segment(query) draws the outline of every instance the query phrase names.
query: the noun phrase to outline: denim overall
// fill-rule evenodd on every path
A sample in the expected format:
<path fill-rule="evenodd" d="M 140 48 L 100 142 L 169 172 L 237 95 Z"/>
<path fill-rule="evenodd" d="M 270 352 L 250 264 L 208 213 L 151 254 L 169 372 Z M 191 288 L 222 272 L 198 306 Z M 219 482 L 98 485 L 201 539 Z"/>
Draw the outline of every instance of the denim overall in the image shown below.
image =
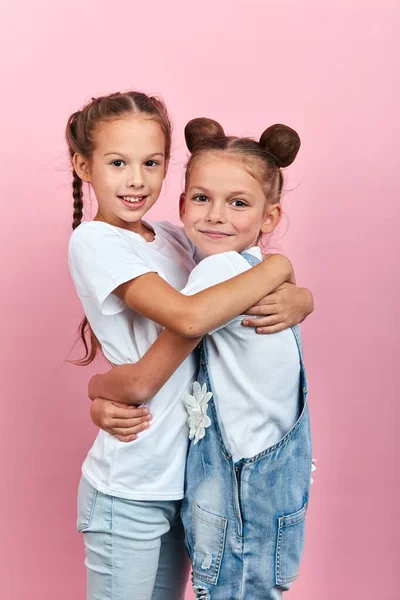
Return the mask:
<path fill-rule="evenodd" d="M 312 454 L 309 415 L 307 403 L 307 383 L 299 328 L 292 327 L 300 358 L 300 418 L 279 442 L 251 458 L 242 458 L 235 464 L 221 434 L 213 398 L 209 399 L 207 413 L 212 423 L 205 430 L 205 436 L 196 444 L 191 441 L 187 463 L 185 489 L 182 511 L 186 542 L 193 566 L 193 585 L 197 600 L 279 600 L 297 576 L 304 545 L 305 522 L 311 477 Z M 208 370 L 207 344 L 204 338 L 200 345 L 200 364 L 198 380 L 201 385 L 207 383 L 207 391 L 212 391 Z M 260 261 L 253 256 L 243 252 L 243 256 L 252 266 Z"/>

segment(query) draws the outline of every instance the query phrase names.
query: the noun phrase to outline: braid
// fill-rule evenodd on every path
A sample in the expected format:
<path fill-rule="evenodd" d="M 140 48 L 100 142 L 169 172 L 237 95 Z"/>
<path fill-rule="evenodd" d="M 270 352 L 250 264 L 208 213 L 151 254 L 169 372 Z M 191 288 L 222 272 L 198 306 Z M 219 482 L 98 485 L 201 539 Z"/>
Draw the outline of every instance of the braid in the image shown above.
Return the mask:
<path fill-rule="evenodd" d="M 170 156 L 171 136 L 171 124 L 165 106 L 161 100 L 142 93 L 132 91 L 124 93 L 116 93 L 92 99 L 86 106 L 72 114 L 68 120 L 65 133 L 71 161 L 74 165 L 74 156 L 79 155 L 89 161 L 93 154 L 96 129 L 101 123 L 128 116 L 144 114 L 159 123 L 165 136 L 165 156 L 167 160 Z M 73 362 L 80 365 L 87 365 L 92 362 L 101 347 L 86 317 L 81 322 L 79 328 L 79 336 L 84 346 L 85 354 L 83 358 Z M 72 184 L 73 200 L 73 216 L 72 227 L 74 231 L 81 223 L 83 216 L 83 181 L 73 168 L 73 180 Z"/>
<path fill-rule="evenodd" d="M 83 214 L 83 202 L 82 185 L 82 181 L 74 169 L 73 174 L 73 183 L 72 183 L 74 203 L 73 204 L 74 210 L 73 215 L 73 219 L 72 228 L 75 229 L 79 226 L 82 220 Z"/>

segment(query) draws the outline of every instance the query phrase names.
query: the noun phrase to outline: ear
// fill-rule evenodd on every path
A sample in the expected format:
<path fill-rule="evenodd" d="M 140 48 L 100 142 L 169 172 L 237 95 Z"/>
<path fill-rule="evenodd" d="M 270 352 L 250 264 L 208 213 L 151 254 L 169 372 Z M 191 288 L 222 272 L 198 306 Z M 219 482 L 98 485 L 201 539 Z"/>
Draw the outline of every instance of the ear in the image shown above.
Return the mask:
<path fill-rule="evenodd" d="M 90 167 L 89 160 L 82 155 L 77 153 L 75 153 L 72 159 L 73 166 L 75 171 L 82 181 L 90 183 L 91 182 Z"/>
<path fill-rule="evenodd" d="M 272 233 L 276 228 L 280 222 L 282 213 L 282 211 L 280 203 L 276 203 L 267 207 L 264 216 L 264 221 L 261 227 L 261 232 L 267 234 Z"/>
<path fill-rule="evenodd" d="M 180 195 L 179 204 L 179 210 L 180 220 L 183 221 L 183 219 L 185 212 L 185 201 L 186 197 L 184 192 Z"/>

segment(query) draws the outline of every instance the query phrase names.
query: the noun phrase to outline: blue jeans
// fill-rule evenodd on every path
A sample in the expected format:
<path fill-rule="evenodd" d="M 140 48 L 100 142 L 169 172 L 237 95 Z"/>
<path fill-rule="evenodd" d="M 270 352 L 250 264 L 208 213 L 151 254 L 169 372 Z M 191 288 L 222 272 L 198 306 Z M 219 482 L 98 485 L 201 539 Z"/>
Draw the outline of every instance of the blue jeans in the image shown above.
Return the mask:
<path fill-rule="evenodd" d="M 86 552 L 87 582 L 87 600 L 183 600 L 189 572 L 190 564 L 184 544 L 184 534 L 179 514 L 181 501 L 134 501 L 102 494 L 94 488 L 82 477 L 79 485 L 78 498 L 78 531 L 83 532 Z"/>

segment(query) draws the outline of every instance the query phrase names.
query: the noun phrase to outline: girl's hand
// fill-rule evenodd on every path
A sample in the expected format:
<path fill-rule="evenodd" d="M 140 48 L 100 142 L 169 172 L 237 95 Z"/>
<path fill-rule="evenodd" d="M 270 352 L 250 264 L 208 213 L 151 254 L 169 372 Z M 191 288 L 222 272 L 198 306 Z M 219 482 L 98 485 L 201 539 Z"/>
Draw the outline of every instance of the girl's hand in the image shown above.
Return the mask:
<path fill-rule="evenodd" d="M 314 310 L 313 297 L 310 291 L 304 288 L 298 288 L 290 283 L 285 283 L 272 293 L 264 298 L 252 308 L 247 311 L 247 314 L 254 315 L 262 315 L 262 318 L 252 319 L 244 319 L 242 323 L 245 326 L 254 327 L 257 333 L 275 333 L 293 326 L 301 322 Z"/>
<path fill-rule="evenodd" d="M 101 398 L 95 398 L 91 404 L 90 413 L 91 418 L 94 424 L 105 431 L 114 436 L 121 442 L 130 442 L 137 439 L 139 433 L 145 430 L 150 426 L 149 422 L 152 418 L 148 408 L 144 407 L 127 406 L 126 404 L 111 401 Z"/>

